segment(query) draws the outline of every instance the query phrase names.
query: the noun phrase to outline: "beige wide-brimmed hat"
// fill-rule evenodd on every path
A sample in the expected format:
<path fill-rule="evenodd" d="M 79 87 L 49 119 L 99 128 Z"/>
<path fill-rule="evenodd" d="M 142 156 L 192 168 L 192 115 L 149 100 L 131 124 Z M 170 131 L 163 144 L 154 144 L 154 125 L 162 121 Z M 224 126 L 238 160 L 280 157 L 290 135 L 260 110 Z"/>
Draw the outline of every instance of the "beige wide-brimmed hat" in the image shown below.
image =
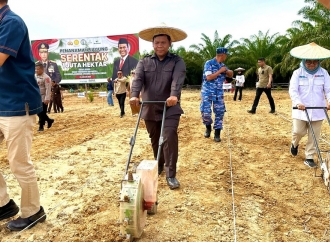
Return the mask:
<path fill-rule="evenodd" d="M 292 56 L 300 59 L 317 60 L 325 59 L 330 58 L 330 50 L 327 49 L 320 46 L 313 42 L 312 43 L 305 45 L 296 47 L 291 50 L 290 53 Z"/>
<path fill-rule="evenodd" d="M 234 70 L 235 71 L 245 71 L 245 69 L 240 67 Z"/>
<path fill-rule="evenodd" d="M 166 26 L 163 22 L 160 26 L 153 27 L 145 29 L 139 32 L 139 37 L 147 41 L 148 41 L 152 42 L 155 35 L 164 34 L 169 35 L 170 37 L 172 42 L 175 42 L 180 41 L 186 38 L 187 36 L 187 34 L 182 30 L 177 28 L 171 27 Z"/>

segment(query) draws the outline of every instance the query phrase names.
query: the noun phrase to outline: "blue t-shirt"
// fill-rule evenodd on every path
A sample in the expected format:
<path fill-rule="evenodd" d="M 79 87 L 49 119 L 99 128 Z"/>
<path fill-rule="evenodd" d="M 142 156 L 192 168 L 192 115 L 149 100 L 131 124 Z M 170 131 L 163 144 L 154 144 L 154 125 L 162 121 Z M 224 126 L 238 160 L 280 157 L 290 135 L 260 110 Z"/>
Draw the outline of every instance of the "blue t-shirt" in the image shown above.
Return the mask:
<path fill-rule="evenodd" d="M 27 28 L 24 22 L 20 17 L 10 10 L 9 6 L 7 5 L 0 9 L 0 52 L 10 55 L 9 56 L 0 69 L 0 116 L 22 116 L 28 114 L 33 115 L 42 111 L 42 107 L 40 91 L 34 75 L 35 73 L 35 64 L 33 59 L 31 47 Z"/>
<path fill-rule="evenodd" d="M 113 90 L 113 82 L 111 79 L 111 81 L 107 83 L 107 90 L 109 91 Z"/>
<path fill-rule="evenodd" d="M 223 84 L 225 80 L 227 74 L 223 73 L 219 75 L 213 80 L 208 81 L 206 78 L 207 75 L 214 74 L 222 67 L 226 65 L 222 63 L 218 63 L 215 58 L 210 60 L 209 60 L 205 62 L 203 73 L 203 78 L 201 94 L 203 99 L 215 101 L 220 99 L 223 98 Z"/>

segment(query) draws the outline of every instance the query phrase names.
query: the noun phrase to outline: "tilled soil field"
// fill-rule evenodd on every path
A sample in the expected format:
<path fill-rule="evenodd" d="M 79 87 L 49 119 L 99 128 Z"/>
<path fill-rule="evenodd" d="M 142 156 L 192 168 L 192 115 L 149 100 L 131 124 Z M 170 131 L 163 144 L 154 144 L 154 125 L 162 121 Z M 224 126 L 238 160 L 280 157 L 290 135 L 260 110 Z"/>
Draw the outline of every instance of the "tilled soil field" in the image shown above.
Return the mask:
<path fill-rule="evenodd" d="M 184 90 L 182 97 L 182 106 L 185 112 L 181 119 L 179 129 L 179 156 L 177 177 L 181 184 L 181 188 L 173 191 L 167 187 L 164 174 L 159 177 L 158 196 L 159 202 L 157 215 L 149 216 L 140 242 L 155 241 L 243 241 L 330 241 L 330 196 L 320 177 L 314 177 L 315 171 L 303 165 L 306 137 L 301 141 L 298 157 L 292 157 L 289 152 L 291 137 L 291 103 L 287 90 L 274 90 L 273 94 L 277 109 L 277 114 L 269 114 L 268 99 L 263 95 L 256 115 L 250 115 L 245 111 L 251 108 L 255 91 L 244 90 L 242 102 L 232 101 L 232 92 L 225 96 L 227 110 L 224 121 L 224 129 L 221 134 L 222 142 L 214 143 L 213 138 L 205 139 L 199 109 L 200 96 L 198 91 Z M 119 190 L 130 148 L 129 141 L 135 128 L 136 117 L 131 117 L 127 99 L 126 114 L 124 118 L 119 118 L 119 108 L 116 101 L 115 107 L 109 107 L 103 99 L 97 97 L 92 104 L 71 94 L 66 94 L 64 101 L 65 113 L 49 114 L 56 120 L 52 128 L 38 133 L 36 125 L 31 155 L 37 171 L 41 195 L 41 202 L 47 213 L 47 221 L 20 233 L 7 231 L 6 226 L 8 220 L 0 221 L 0 241 L 35 241 L 39 242 L 52 241 L 123 241 L 119 236 L 119 227 L 117 223 L 119 216 Z M 134 149 L 133 161 L 137 162 L 147 159 L 153 159 L 149 138 L 142 121 Z M 20 187 L 9 170 L 5 142 L 2 142 L 0 153 L 0 168 L 7 180 L 11 197 L 19 204 L 20 200 Z M 322 128 L 322 137 L 325 141 L 320 142 L 321 150 L 329 150 L 329 126 L 325 121 Z M 318 168 L 316 175 L 321 174 Z"/>

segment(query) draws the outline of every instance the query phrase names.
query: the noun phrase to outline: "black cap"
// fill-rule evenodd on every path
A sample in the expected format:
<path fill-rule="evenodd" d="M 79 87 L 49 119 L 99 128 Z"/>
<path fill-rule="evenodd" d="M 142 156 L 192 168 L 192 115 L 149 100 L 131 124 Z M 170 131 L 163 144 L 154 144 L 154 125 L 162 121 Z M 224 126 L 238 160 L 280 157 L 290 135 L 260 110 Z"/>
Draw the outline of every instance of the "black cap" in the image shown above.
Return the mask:
<path fill-rule="evenodd" d="M 118 46 L 120 44 L 127 44 L 128 47 L 128 40 L 125 38 L 120 38 L 118 42 Z"/>
<path fill-rule="evenodd" d="M 49 49 L 49 45 L 46 43 L 41 43 L 40 45 L 39 43 L 38 50 L 42 49 L 47 50 Z"/>

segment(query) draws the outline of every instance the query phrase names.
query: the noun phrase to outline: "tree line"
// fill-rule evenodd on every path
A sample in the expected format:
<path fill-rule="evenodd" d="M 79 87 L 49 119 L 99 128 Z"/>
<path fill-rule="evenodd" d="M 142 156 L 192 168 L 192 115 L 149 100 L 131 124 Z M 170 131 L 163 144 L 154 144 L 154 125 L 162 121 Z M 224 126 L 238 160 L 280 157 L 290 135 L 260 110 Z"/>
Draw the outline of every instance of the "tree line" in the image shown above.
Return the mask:
<path fill-rule="evenodd" d="M 313 42 L 325 48 L 330 49 L 330 11 L 325 8 L 315 0 L 304 0 L 306 5 L 298 11 L 298 15 L 302 16 L 302 20 L 297 20 L 292 23 L 292 27 L 286 30 L 284 36 L 278 33 L 270 34 L 269 30 L 265 33 L 261 31 L 247 38 L 242 38 L 239 40 L 232 40 L 232 35 L 228 34 L 220 38 L 216 30 L 212 39 L 203 33 L 201 35 L 201 43 L 197 44 L 191 45 L 188 50 L 181 46 L 175 49 L 170 50 L 183 58 L 186 64 L 187 71 L 185 84 L 194 85 L 200 85 L 202 81 L 203 68 L 205 61 L 214 58 L 217 47 L 222 46 L 230 49 L 230 54 L 225 62 L 228 67 L 233 70 L 239 67 L 245 68 L 246 86 L 255 86 L 256 79 L 257 61 L 258 57 L 265 57 L 267 64 L 273 67 L 274 75 L 273 74 L 274 82 L 283 83 L 288 83 L 293 71 L 298 68 L 301 60 L 293 57 L 289 54 L 290 50 L 295 47 Z M 329 71 L 330 67 L 330 60 L 325 60 L 321 62 L 321 66 Z"/>

